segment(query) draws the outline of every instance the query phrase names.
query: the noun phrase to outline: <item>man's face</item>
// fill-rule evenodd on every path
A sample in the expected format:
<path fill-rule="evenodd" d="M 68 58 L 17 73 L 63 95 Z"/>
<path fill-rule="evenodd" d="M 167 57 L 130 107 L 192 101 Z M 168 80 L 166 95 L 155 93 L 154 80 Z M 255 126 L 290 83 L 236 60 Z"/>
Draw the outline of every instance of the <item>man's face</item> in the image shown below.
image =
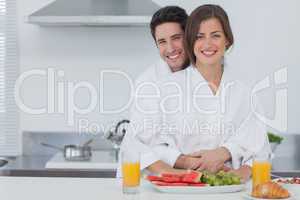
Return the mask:
<path fill-rule="evenodd" d="M 183 69 L 187 63 L 187 57 L 184 51 L 183 42 L 184 32 L 181 27 L 179 23 L 172 22 L 169 22 L 158 25 L 155 30 L 155 34 L 156 44 L 159 50 L 160 55 L 163 60 L 167 63 L 170 68 L 172 72 L 178 71 Z"/>

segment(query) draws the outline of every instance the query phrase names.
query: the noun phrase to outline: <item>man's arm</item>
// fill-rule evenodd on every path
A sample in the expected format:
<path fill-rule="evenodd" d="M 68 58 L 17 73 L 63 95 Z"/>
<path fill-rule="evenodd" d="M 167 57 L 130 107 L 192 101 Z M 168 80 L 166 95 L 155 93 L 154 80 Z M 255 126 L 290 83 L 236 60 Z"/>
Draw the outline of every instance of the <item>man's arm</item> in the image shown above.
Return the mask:
<path fill-rule="evenodd" d="M 158 161 L 157 161 L 146 168 L 148 170 L 153 173 L 157 174 L 166 173 L 182 173 L 186 172 L 186 170 L 180 169 L 175 169 L 169 165 L 164 162 L 160 160 Z"/>
<path fill-rule="evenodd" d="M 190 155 L 203 157 L 203 161 L 199 169 L 201 170 L 205 169 L 213 172 L 216 171 L 222 167 L 222 162 L 231 161 L 233 169 L 240 169 L 240 167 L 246 165 L 251 166 L 248 161 L 252 158 L 253 154 L 257 154 L 262 151 L 266 152 L 270 152 L 270 149 L 266 134 L 266 128 L 264 124 L 257 119 L 253 111 L 243 107 L 241 108 L 239 114 L 235 117 L 238 119 L 236 124 L 237 130 L 231 135 L 221 144 L 219 148 L 212 150 L 201 152 L 201 151 Z M 263 108 L 258 107 L 259 111 Z"/>
<path fill-rule="evenodd" d="M 199 157 L 194 157 L 186 155 L 183 155 L 180 151 L 165 144 L 160 144 L 153 147 L 149 148 L 155 154 L 159 160 L 168 165 L 169 167 L 179 169 L 192 169 L 194 170 L 198 168 L 200 159 Z M 148 169 L 153 169 L 152 167 Z"/>

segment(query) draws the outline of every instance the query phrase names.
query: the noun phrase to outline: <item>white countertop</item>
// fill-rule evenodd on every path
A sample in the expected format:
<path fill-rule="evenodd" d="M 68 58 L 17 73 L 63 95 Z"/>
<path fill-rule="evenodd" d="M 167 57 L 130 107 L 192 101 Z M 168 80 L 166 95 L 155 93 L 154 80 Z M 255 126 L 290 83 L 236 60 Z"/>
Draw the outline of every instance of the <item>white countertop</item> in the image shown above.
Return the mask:
<path fill-rule="evenodd" d="M 93 151 L 91 160 L 85 161 L 66 161 L 64 157 L 62 152 L 59 152 L 56 154 L 46 163 L 45 168 L 60 169 L 113 169 L 117 169 L 118 164 L 113 156 L 111 156 L 111 152 L 105 151 Z"/>
<path fill-rule="evenodd" d="M 59 178 L 37 177 L 0 177 L 0 189 L 1 199 L 6 200 L 20 200 L 24 199 L 37 200 L 47 200 L 62 199 L 83 200 L 83 199 L 90 200 L 109 199 L 118 200 L 124 200 L 128 199 L 133 200 L 159 200 L 163 199 L 170 200 L 179 200 L 186 199 L 197 200 L 201 199 L 218 200 L 242 200 L 245 192 L 221 194 L 199 195 L 201 194 L 169 194 L 157 192 L 147 182 L 143 181 L 140 189 L 140 194 L 134 197 L 130 195 L 123 195 L 121 187 L 121 179 L 90 178 Z"/>

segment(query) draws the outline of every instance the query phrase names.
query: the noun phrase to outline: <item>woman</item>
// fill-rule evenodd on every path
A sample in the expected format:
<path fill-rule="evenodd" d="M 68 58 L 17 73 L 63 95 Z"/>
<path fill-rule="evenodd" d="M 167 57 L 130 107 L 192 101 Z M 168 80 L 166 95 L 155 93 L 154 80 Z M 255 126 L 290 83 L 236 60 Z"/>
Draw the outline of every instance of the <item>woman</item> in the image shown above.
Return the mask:
<path fill-rule="evenodd" d="M 144 116 L 149 128 L 144 127 L 143 132 L 135 133 L 137 138 L 142 142 L 151 146 L 165 145 L 172 149 L 177 149 L 183 156 L 174 158 L 170 155 L 168 159 L 176 160 L 175 168 L 190 168 L 215 172 L 222 169 L 231 170 L 246 180 L 251 176 L 251 160 L 254 155 L 270 151 L 264 124 L 255 117 L 256 108 L 251 101 L 255 98 L 250 89 L 234 77 L 234 67 L 224 66 L 224 60 L 225 52 L 234 44 L 234 39 L 227 14 L 219 5 L 202 5 L 194 10 L 188 19 L 185 34 L 185 50 L 191 62 L 192 66 L 183 71 L 174 74 L 160 84 L 160 99 L 157 105 L 157 113 L 150 117 Z M 188 157 L 199 157 L 189 164 Z"/>
<path fill-rule="evenodd" d="M 219 5 L 203 5 L 194 10 L 191 14 L 187 23 L 185 39 L 185 49 L 194 67 L 204 81 L 206 81 L 212 96 L 218 96 L 218 92 L 223 92 L 223 96 L 230 96 L 226 90 L 220 88 L 225 85 L 224 69 L 224 53 L 234 44 L 234 39 L 227 14 Z M 225 142 L 230 141 L 230 137 L 238 142 L 242 142 L 246 137 L 240 137 L 236 136 L 229 136 L 220 143 L 220 147 L 196 153 L 192 153 L 192 155 L 202 157 L 198 164 L 199 169 L 208 169 L 212 171 L 216 171 L 222 168 L 223 164 L 227 161 L 235 162 L 232 156 L 237 153 L 239 147 L 233 142 Z M 233 171 L 246 180 L 250 177 L 251 173 L 250 162 L 246 163 L 238 163 L 239 167 Z M 230 83 L 235 84 L 231 90 L 231 91 L 238 93 L 244 89 L 248 90 L 238 83 L 239 82 L 235 81 Z M 220 118 L 227 118 L 230 114 L 232 117 L 232 112 L 228 111 L 221 114 Z M 242 99 L 241 96 L 235 100 L 234 104 L 239 105 Z M 240 123 L 235 122 L 229 120 L 229 124 L 233 124 L 238 127 Z M 265 131 L 261 128 L 262 139 L 267 138 L 263 136 Z M 231 109 L 235 107 L 233 105 L 227 109 Z M 228 118 L 227 121 L 221 124 L 228 124 Z M 220 134 L 226 135 L 223 130 Z M 246 93 L 241 92 L 240 95 L 245 95 Z M 216 137 L 212 139 L 218 140 L 220 138 Z M 220 85 L 223 78 L 223 86 Z M 242 116 L 238 116 L 237 118 L 242 118 Z M 227 103 L 232 100 L 228 99 Z M 227 84 L 229 81 L 227 76 Z M 247 98 L 251 98 L 248 94 Z M 240 133 L 238 134 L 242 135 L 245 133 Z M 255 142 L 255 140 L 251 140 L 250 141 Z M 252 123 L 253 126 L 256 123 Z M 235 159 L 240 159 L 239 157 Z"/>

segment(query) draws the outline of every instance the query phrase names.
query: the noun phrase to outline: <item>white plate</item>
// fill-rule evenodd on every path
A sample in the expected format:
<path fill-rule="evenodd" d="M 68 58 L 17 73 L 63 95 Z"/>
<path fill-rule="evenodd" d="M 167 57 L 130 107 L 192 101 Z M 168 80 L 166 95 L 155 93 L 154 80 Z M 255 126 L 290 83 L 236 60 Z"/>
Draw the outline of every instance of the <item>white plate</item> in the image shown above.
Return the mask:
<path fill-rule="evenodd" d="M 220 186 L 158 186 L 150 182 L 151 185 L 157 190 L 164 193 L 191 193 L 206 194 L 225 193 L 239 192 L 245 189 L 245 184 L 236 185 Z"/>
<path fill-rule="evenodd" d="M 300 184 L 298 184 L 284 183 L 276 182 L 280 179 L 286 179 L 284 180 L 288 179 L 289 180 L 293 178 L 291 177 L 286 177 L 282 178 L 279 178 L 271 180 L 279 184 L 286 189 L 291 193 L 295 195 L 300 197 Z"/>
<path fill-rule="evenodd" d="M 253 197 L 248 193 L 247 193 L 243 195 L 244 198 L 248 200 L 269 200 L 271 199 L 257 198 Z M 282 199 L 279 200 L 295 200 L 292 196 L 291 194 L 291 197 Z"/>

